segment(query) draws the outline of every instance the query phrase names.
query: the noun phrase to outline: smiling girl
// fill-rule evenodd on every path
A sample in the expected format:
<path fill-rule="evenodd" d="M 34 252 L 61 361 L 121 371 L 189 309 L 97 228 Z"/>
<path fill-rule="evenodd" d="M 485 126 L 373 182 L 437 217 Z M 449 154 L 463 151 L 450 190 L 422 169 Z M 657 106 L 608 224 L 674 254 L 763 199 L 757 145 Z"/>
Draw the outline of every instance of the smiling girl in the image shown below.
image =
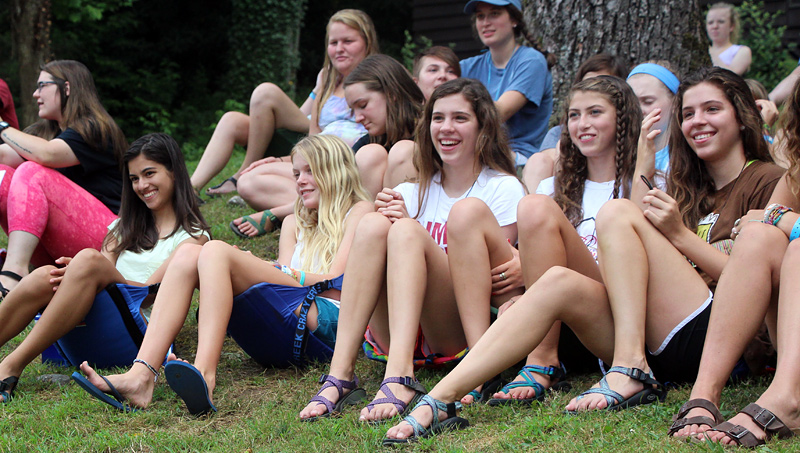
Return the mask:
<path fill-rule="evenodd" d="M 119 163 L 127 144 L 122 132 L 100 103 L 91 74 L 81 62 L 58 59 L 43 66 L 34 95 L 38 105 L 40 121 L 35 125 L 41 132 L 40 136 L 34 136 L 10 127 L 0 117 L 0 135 L 6 144 L 0 146 L 0 224 L 8 234 L 8 254 L 0 273 L 0 299 L 7 294 L 22 277 L 28 275 L 30 265 L 39 266 L 53 263 L 57 257 L 72 256 L 86 248 L 100 249 L 109 224 L 119 211 L 122 186 Z"/>
<path fill-rule="evenodd" d="M 461 61 L 462 76 L 479 80 L 486 86 L 495 104 L 501 119 L 508 128 L 510 145 L 516 156 L 516 165 L 523 165 L 531 155 L 539 151 L 539 146 L 545 137 L 553 106 L 552 79 L 550 68 L 555 64 L 555 55 L 544 54 L 537 50 L 534 38 L 529 33 L 524 21 L 519 0 L 471 0 L 465 5 L 464 12 L 472 15 L 473 30 L 490 51 Z M 525 38 L 533 47 L 522 46 L 517 41 Z"/>
<path fill-rule="evenodd" d="M 55 262 L 63 267 L 42 266 L 22 280 L 17 288 L 0 305 L 0 344 L 4 344 L 24 330 L 40 310 L 42 316 L 19 346 L 0 363 L 0 376 L 12 376 L 13 385 L 5 386 L 4 403 L 9 401 L 17 379 L 28 364 L 50 345 L 76 327 L 88 314 L 96 298 L 109 285 L 144 287 L 160 282 L 172 252 L 182 244 L 202 244 L 207 240 L 206 225 L 194 198 L 180 149 L 173 139 L 164 134 L 151 134 L 136 140 L 122 158 L 130 181 L 123 188 L 120 218 L 109 225 L 102 252 L 87 248 L 72 257 L 61 257 Z M 86 345 L 81 360 L 95 360 L 103 345 Z M 127 364 L 136 355 L 117 350 L 111 352 L 118 365 Z M 142 301 L 128 298 L 128 308 L 135 319 L 142 319 L 139 310 Z M 98 343 L 109 343 L 119 332 L 110 332 L 105 340 L 97 339 Z"/>
<path fill-rule="evenodd" d="M 184 361 L 169 361 L 164 370 L 168 383 L 185 402 L 190 413 L 198 415 L 217 410 L 212 401 L 218 364 L 226 331 L 253 357 L 264 366 L 284 366 L 305 359 L 326 360 L 330 357 L 337 332 L 340 278 L 345 266 L 358 222 L 372 207 L 361 185 L 353 160 L 352 150 L 337 136 L 317 135 L 302 139 L 293 149 L 291 155 L 298 197 L 294 215 L 288 218 L 281 233 L 278 262 L 266 261 L 217 240 L 202 246 L 181 248 L 164 275 L 164 281 L 155 302 L 151 321 L 136 362 L 127 373 L 106 378 L 99 375 L 85 363 L 80 367 L 89 379 L 76 374 L 74 378 L 95 397 L 121 410 L 146 407 L 151 403 L 157 369 L 184 323 L 195 287 L 199 287 L 198 344 L 194 366 Z M 296 333 L 301 324 L 307 336 L 303 343 L 304 354 L 293 357 Z M 104 394 L 118 392 L 117 402 Z M 311 298 L 310 305 L 303 305 L 308 293 Z"/>
<path fill-rule="evenodd" d="M 414 162 L 419 175 L 417 183 L 405 183 L 379 193 L 375 202 L 378 212 L 365 216 L 358 228 L 343 287 L 339 334 L 327 381 L 300 415 L 301 419 L 312 420 L 341 412 L 342 407 L 360 402 L 354 367 L 367 328 L 366 338 L 374 352 L 388 356 L 385 377 L 375 398 L 361 413 L 361 420 L 377 421 L 402 413 L 426 392 L 414 376 L 414 359 L 433 355 L 456 356 L 463 352 L 466 342 L 460 323 L 448 258 L 447 229 L 450 215 L 475 203 L 486 204 L 505 234 L 505 241 L 516 242 L 516 204 L 525 193 L 521 184 L 513 175 L 513 161 L 495 109 L 483 84 L 471 79 L 457 79 L 441 85 L 433 92 L 417 130 Z"/>

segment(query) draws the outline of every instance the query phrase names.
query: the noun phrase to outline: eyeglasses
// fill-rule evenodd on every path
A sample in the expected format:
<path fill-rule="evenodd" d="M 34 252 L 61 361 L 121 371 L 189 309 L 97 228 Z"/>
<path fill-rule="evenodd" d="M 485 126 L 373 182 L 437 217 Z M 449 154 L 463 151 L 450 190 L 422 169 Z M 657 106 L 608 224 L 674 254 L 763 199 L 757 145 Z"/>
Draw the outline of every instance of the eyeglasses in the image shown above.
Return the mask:
<path fill-rule="evenodd" d="M 37 89 L 34 91 L 39 92 L 47 85 L 56 84 L 58 83 L 55 81 L 41 81 L 37 83 Z"/>

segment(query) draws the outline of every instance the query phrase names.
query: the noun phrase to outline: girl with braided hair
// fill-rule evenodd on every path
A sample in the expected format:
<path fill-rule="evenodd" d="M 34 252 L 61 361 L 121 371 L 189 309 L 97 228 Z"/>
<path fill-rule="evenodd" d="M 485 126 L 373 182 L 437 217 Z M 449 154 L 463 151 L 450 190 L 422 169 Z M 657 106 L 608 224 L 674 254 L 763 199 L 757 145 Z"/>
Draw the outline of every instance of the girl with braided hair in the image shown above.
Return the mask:
<path fill-rule="evenodd" d="M 552 266 L 565 266 L 600 282 L 600 271 L 596 261 L 595 217 L 600 207 L 608 200 L 620 197 L 630 197 L 637 144 L 642 117 L 638 102 L 632 90 L 622 79 L 609 76 L 598 76 L 577 83 L 571 91 L 565 110 L 561 141 L 560 168 L 556 176 L 544 180 L 539 186 L 536 194 L 526 196 L 518 205 L 519 251 L 515 260 L 500 260 L 497 253 L 490 254 L 485 275 L 491 275 L 492 300 L 503 311 L 514 303 L 525 287 L 529 287 Z M 488 400 L 491 406 L 515 402 L 529 403 L 546 397 L 546 388 L 563 386 L 564 373 L 560 364 L 558 349 L 561 323 L 556 323 L 545 341 L 531 353 L 517 379 L 492 396 L 492 384 L 466 395 L 461 403 L 470 403 L 473 399 Z M 469 345 L 473 346 L 489 327 L 489 291 L 479 291 L 475 270 L 478 256 L 451 260 L 452 263 L 469 263 L 461 272 L 453 270 L 453 276 L 465 276 L 455 287 L 473 296 L 457 298 Z M 472 252 L 483 249 L 474 246 L 480 234 L 487 238 L 492 237 L 475 228 L 475 221 L 470 230 L 475 236 L 461 235 L 451 227 L 448 232 L 451 245 L 463 241 L 472 241 L 473 247 L 454 247 L 451 256 L 466 249 Z M 570 354 L 572 358 L 585 362 L 586 357 Z M 484 293 L 488 296 L 484 299 L 474 296 Z"/>

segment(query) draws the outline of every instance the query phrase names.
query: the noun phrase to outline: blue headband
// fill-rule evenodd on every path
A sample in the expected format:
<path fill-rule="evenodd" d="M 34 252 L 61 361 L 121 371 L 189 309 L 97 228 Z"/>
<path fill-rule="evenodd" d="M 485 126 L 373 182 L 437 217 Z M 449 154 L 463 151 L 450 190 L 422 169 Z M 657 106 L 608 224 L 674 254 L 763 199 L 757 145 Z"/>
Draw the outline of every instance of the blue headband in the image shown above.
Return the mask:
<path fill-rule="evenodd" d="M 680 82 L 676 76 L 672 72 L 660 65 L 652 63 L 645 63 L 637 66 L 629 73 L 627 80 L 630 80 L 631 77 L 637 74 L 645 74 L 653 76 L 663 83 L 673 94 L 677 94 L 678 89 Z"/>

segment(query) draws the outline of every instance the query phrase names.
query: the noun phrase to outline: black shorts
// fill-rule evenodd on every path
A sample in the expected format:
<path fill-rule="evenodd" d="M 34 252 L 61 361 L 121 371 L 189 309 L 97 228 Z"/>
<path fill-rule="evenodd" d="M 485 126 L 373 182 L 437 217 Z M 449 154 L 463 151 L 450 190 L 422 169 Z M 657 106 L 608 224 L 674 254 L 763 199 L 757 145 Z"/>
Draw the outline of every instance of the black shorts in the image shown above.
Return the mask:
<path fill-rule="evenodd" d="M 654 355 L 646 348 L 646 354 L 647 360 L 656 378 L 664 384 L 669 383 L 679 384 L 686 383 L 694 383 L 697 376 L 713 301 L 709 301 L 704 309 L 674 333 L 669 342 L 658 355 Z"/>

